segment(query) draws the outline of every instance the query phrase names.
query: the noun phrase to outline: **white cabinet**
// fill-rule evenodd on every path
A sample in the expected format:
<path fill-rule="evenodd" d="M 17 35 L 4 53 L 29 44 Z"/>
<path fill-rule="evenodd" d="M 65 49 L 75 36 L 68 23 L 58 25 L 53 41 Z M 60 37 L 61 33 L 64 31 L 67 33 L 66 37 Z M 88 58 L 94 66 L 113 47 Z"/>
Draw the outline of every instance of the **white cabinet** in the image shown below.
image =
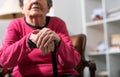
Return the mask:
<path fill-rule="evenodd" d="M 88 58 L 89 59 L 95 60 L 97 66 L 96 77 L 100 77 L 99 74 L 100 73 L 103 71 L 106 71 L 108 75 L 108 77 L 120 77 L 120 47 L 117 46 L 118 47 L 117 48 L 111 49 L 113 46 L 116 47 L 116 46 L 113 45 L 112 44 L 112 36 L 118 34 L 116 35 L 120 35 L 120 0 L 81 0 L 82 18 L 82 24 L 84 28 L 84 32 L 87 36 L 87 46 L 86 50 Z M 120 39 L 117 41 L 119 44 Z"/>

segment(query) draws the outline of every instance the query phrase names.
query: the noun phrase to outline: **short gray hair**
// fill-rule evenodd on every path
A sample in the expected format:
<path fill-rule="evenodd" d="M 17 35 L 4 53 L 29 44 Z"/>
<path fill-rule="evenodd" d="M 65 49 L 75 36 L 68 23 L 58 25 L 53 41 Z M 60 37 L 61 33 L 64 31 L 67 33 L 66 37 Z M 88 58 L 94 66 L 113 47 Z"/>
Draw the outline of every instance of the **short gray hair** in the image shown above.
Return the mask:
<path fill-rule="evenodd" d="M 47 0 L 48 4 L 48 7 L 52 7 L 53 3 L 52 0 Z M 23 6 L 23 0 L 19 0 L 19 5 L 22 6 Z"/>

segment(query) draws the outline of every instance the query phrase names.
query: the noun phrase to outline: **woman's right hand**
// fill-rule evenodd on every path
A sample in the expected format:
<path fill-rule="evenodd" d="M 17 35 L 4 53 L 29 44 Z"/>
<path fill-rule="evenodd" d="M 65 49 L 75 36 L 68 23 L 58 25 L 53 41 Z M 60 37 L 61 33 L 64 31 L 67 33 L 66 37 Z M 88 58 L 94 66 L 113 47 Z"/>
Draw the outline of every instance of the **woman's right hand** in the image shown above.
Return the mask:
<path fill-rule="evenodd" d="M 54 50 L 54 38 L 53 31 L 47 28 L 43 29 L 45 30 L 34 30 L 31 34 L 29 38 L 32 42 L 36 44 L 37 48 L 41 49 L 42 51 L 43 56 L 44 55 Z"/>

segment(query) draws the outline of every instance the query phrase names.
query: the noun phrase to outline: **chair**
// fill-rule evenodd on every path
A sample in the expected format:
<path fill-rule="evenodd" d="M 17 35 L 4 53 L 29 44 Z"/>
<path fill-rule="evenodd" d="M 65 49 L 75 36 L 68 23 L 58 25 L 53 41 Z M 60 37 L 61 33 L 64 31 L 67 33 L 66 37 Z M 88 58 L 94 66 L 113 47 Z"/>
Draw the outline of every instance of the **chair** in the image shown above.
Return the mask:
<path fill-rule="evenodd" d="M 77 70 L 80 75 L 80 77 L 84 77 L 84 71 L 85 67 L 88 67 L 89 68 L 90 76 L 91 77 L 95 77 L 96 65 L 94 61 L 86 61 L 85 57 L 85 53 L 86 43 L 87 39 L 85 34 L 78 34 L 70 36 L 72 42 L 75 48 L 77 49 L 81 56 L 81 61 L 80 62 L 75 69 Z"/>

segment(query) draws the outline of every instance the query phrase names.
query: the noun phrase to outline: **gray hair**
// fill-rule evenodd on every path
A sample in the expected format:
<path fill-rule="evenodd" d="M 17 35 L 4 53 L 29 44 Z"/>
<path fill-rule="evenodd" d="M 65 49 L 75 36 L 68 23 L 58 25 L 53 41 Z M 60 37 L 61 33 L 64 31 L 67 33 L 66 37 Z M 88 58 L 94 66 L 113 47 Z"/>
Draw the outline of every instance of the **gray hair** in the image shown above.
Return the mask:
<path fill-rule="evenodd" d="M 48 7 L 52 7 L 53 3 L 52 4 L 52 0 L 47 0 L 48 4 Z M 23 0 L 19 0 L 19 5 L 22 6 L 23 6 Z"/>

